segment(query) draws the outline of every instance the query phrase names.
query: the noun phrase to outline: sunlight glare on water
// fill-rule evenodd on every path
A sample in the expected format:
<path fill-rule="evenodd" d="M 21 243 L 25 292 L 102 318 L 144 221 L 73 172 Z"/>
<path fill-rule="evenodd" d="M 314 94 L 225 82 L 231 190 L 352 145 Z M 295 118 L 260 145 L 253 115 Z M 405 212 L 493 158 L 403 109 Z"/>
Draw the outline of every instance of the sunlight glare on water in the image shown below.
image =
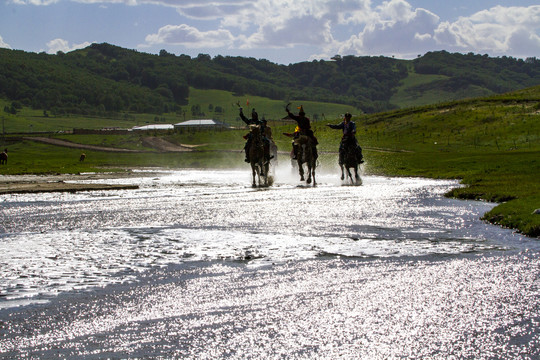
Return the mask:
<path fill-rule="evenodd" d="M 244 171 L 214 171 L 182 170 L 107 182 L 140 184 L 138 191 L 96 191 L 72 194 L 24 194 L 3 196 L 1 207 L 3 220 L 0 229 L 0 314 L 0 358 L 26 357 L 47 358 L 59 355 L 89 358 L 231 358 L 235 359 L 316 358 L 378 359 L 411 358 L 535 359 L 539 356 L 540 307 L 538 242 L 478 220 L 493 204 L 446 199 L 442 195 L 459 183 L 415 178 L 363 177 L 363 186 L 343 186 L 336 174 L 319 174 L 317 187 L 300 185 L 296 174 L 278 173 L 273 187 L 260 189 L 251 187 L 250 176 Z M 41 310 L 13 312 L 15 306 L 46 301 Z"/>
<path fill-rule="evenodd" d="M 71 288 L 100 285 L 132 278 L 132 274 L 150 267 L 187 261 L 210 260 L 255 260 L 269 263 L 336 255 L 359 257 L 417 256 L 439 254 L 454 254 L 501 249 L 509 245 L 488 236 L 513 237 L 507 232 L 499 233 L 492 227 L 476 220 L 492 205 L 444 199 L 441 194 L 458 184 L 453 181 L 437 181 L 425 179 L 365 177 L 363 186 L 342 186 L 336 174 L 319 176 L 319 185 L 315 187 L 298 187 L 299 181 L 279 182 L 267 189 L 252 189 L 244 171 L 199 171 L 170 171 L 158 177 L 146 177 L 113 180 L 140 184 L 140 190 L 77 193 L 73 194 L 37 194 L 9 195 L 3 200 L 2 209 L 4 220 L 0 245 L 1 269 L 0 292 L 7 299 L 62 292 Z"/>

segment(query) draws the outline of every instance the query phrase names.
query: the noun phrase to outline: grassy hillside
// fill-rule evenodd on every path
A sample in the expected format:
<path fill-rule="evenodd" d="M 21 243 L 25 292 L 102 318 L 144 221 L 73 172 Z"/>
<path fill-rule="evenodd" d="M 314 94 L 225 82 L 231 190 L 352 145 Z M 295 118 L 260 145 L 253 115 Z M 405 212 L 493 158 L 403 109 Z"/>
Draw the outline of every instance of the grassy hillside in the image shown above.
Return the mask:
<path fill-rule="evenodd" d="M 532 215 L 533 211 L 540 206 L 540 86 L 508 94 L 385 113 L 362 118 L 357 123 L 364 131 L 362 143 L 369 147 L 382 147 L 401 151 L 390 155 L 369 151 L 369 162 L 366 168 L 369 173 L 399 175 L 411 175 L 460 179 L 469 186 L 452 191 L 449 195 L 460 198 L 504 202 L 483 217 L 487 220 L 508 227 L 518 229 L 531 236 L 540 236 L 540 215 Z"/>
<path fill-rule="evenodd" d="M 461 179 L 465 187 L 454 190 L 448 195 L 459 198 L 502 202 L 483 217 L 488 221 L 518 230 L 530 236 L 540 236 L 540 215 L 534 215 L 533 211 L 540 207 L 540 111 L 540 86 L 519 91 L 500 95 L 411 108 L 369 115 L 354 116 L 358 130 L 357 136 L 364 149 L 366 160 L 363 171 L 367 174 Z M 87 161 L 82 164 L 78 163 L 79 150 L 41 144 L 8 135 L 2 142 L 10 148 L 10 164 L 0 168 L 0 173 L 81 172 L 107 168 L 122 169 L 139 166 L 198 167 L 247 167 L 240 151 L 244 144 L 245 129 L 225 131 L 202 131 L 159 134 L 174 143 L 200 145 L 195 153 L 160 153 L 144 146 L 141 134 L 107 136 L 93 135 L 78 136 L 63 134 L 51 135 L 79 143 L 98 144 L 113 147 L 140 149 L 141 153 L 125 154 L 87 151 Z M 338 122 L 337 115 L 313 122 L 320 145 L 322 165 L 335 164 L 340 133 L 323 125 L 329 122 Z M 290 139 L 279 134 L 292 131 L 294 124 L 272 119 L 271 124 L 279 150 L 290 151 Z M 261 114 L 278 115 L 282 112 L 284 103 L 254 97 L 249 100 Z M 230 103 L 226 114 L 234 117 L 237 111 L 231 103 L 231 96 L 221 93 L 201 93 L 189 101 L 204 103 L 210 98 L 216 102 Z M 338 105 L 303 103 L 309 115 L 311 107 L 332 115 L 343 110 Z M 99 119 L 105 123 L 112 124 L 119 120 Z M 19 114 L 5 120 L 17 122 Z M 140 123 L 144 115 L 135 115 Z M 71 119 L 66 118 L 65 127 L 69 126 Z"/>
<path fill-rule="evenodd" d="M 404 80 L 402 80 L 397 89 L 390 99 L 390 103 L 394 104 L 400 108 L 407 108 L 439 103 L 469 98 L 488 96 L 494 94 L 494 92 L 484 87 L 473 85 L 469 85 L 461 89 L 455 90 L 446 89 L 441 86 L 441 82 L 449 80 L 449 76 L 434 74 L 418 74 L 412 69 Z"/>
<path fill-rule="evenodd" d="M 238 102 L 248 116 L 254 107 L 261 117 L 265 117 L 268 120 L 277 120 L 287 115 L 284 109 L 287 103 L 282 100 L 274 100 L 262 97 L 250 95 L 237 96 L 228 91 L 218 90 L 203 90 L 191 88 L 188 101 L 185 107 L 186 115 L 181 111 L 166 113 L 159 115 L 132 113 L 117 114 L 106 117 L 77 115 L 60 115 L 44 114 L 44 110 L 35 110 L 28 107 L 22 107 L 16 114 L 0 113 L 0 117 L 3 121 L 5 133 L 54 132 L 61 132 L 70 131 L 75 128 L 93 129 L 114 128 L 130 129 L 135 126 L 160 123 L 173 124 L 194 118 L 191 113 L 191 108 L 196 107 L 200 108 L 201 113 L 198 118 L 216 119 L 232 126 L 244 126 L 238 115 Z M 352 106 L 348 105 L 307 101 L 300 101 L 291 103 L 291 110 L 302 104 L 309 117 L 315 121 L 322 121 L 338 119 L 345 111 L 355 114 L 359 111 Z M 11 105 L 11 101 L 0 98 L 0 108 Z M 220 111 L 216 111 L 219 107 Z"/>
<path fill-rule="evenodd" d="M 238 116 L 238 110 L 237 101 L 243 109 L 246 115 L 251 114 L 251 109 L 255 109 L 261 118 L 263 117 L 268 120 L 277 120 L 287 115 L 284 109 L 288 102 L 281 100 L 274 100 L 254 95 L 237 96 L 228 91 L 216 90 L 202 90 L 191 88 L 190 93 L 188 108 L 199 105 L 205 113 L 207 118 L 212 118 L 220 120 L 231 125 L 245 125 Z M 348 105 L 308 101 L 293 101 L 291 104 L 291 112 L 296 107 L 302 105 L 306 112 L 307 116 L 316 121 L 323 121 L 327 119 L 336 119 L 346 112 L 356 113 L 359 111 L 355 107 Z M 209 111 L 209 104 L 213 107 L 220 106 L 225 110 L 222 114 L 214 111 Z"/>
<path fill-rule="evenodd" d="M 330 61 L 319 60 L 286 65 L 280 65 L 261 59 L 200 54 L 195 58 L 185 55 L 170 54 L 163 50 L 159 55 L 143 53 L 104 43 L 66 53 L 49 54 L 24 52 L 19 50 L 0 49 L 0 97 L 10 99 L 9 112 L 14 112 L 22 105 L 57 115 L 69 114 L 117 117 L 132 113 L 149 113 L 161 116 L 168 113 L 180 113 L 196 117 L 207 110 L 202 108 L 195 112 L 187 103 L 193 89 L 228 91 L 243 99 L 248 95 L 280 101 L 306 101 L 342 104 L 357 108 L 357 112 L 374 113 L 402 107 L 415 106 L 477 96 L 506 92 L 540 84 L 540 60 L 535 58 L 517 59 L 508 57 L 494 58 L 472 54 L 452 54 L 444 51 L 428 53 L 413 60 L 403 60 L 384 57 L 334 56 Z"/>

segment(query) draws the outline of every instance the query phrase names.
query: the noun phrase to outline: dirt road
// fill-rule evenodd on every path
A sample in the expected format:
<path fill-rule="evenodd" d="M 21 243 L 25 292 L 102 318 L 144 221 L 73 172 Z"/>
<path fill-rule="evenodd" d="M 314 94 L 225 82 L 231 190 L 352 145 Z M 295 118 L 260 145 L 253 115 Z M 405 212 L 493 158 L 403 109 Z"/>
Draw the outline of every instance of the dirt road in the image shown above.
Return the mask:
<path fill-rule="evenodd" d="M 85 144 L 76 143 L 64 140 L 45 137 L 24 137 L 25 140 L 40 142 L 60 146 L 82 149 L 94 150 L 99 151 L 131 153 L 143 152 L 145 151 L 139 150 L 107 147 Z M 153 137 L 149 136 L 142 139 L 144 145 L 152 148 L 159 152 L 180 152 L 193 151 L 196 146 L 182 145 L 177 145 L 158 137 Z"/>

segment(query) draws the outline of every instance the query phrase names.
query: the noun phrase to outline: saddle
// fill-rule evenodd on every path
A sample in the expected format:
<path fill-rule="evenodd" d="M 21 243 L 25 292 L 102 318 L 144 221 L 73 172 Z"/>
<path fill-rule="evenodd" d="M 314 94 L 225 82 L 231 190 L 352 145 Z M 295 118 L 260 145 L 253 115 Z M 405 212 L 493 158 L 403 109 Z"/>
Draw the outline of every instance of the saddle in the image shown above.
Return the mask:
<path fill-rule="evenodd" d="M 301 145 L 308 144 L 310 139 L 309 138 L 307 135 L 300 135 L 295 139 L 294 140 L 294 144 L 297 145 Z"/>

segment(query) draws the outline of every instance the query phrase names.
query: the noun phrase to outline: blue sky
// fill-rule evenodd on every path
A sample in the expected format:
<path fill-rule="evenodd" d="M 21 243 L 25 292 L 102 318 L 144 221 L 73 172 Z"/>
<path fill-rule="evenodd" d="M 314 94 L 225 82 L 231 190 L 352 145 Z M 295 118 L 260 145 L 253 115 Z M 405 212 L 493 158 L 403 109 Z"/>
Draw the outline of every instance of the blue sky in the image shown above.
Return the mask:
<path fill-rule="evenodd" d="M 97 42 L 105 42 L 142 52 L 157 53 L 162 49 L 175 54 L 186 54 L 194 57 L 198 54 L 244 56 L 285 64 L 329 58 L 335 55 L 386 56 L 409 59 L 430 51 L 445 50 L 452 52 L 488 54 L 492 56 L 540 57 L 540 7 L 537 0 L 450 0 L 395 0 L 381 1 L 359 0 L 2 0 L 0 7 L 0 47 L 36 52 L 67 52 Z"/>

